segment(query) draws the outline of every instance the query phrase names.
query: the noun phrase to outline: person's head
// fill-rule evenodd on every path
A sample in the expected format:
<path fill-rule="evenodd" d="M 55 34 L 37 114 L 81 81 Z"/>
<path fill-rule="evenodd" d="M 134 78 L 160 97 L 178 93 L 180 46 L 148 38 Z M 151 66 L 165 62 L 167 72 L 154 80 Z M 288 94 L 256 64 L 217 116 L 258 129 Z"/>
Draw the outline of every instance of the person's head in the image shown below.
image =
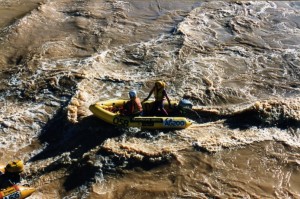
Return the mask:
<path fill-rule="evenodd" d="M 131 90 L 130 89 L 129 94 L 130 99 L 133 99 L 137 97 L 137 92 L 135 90 Z"/>
<path fill-rule="evenodd" d="M 15 160 L 17 161 L 12 161 L 7 164 L 5 168 L 5 172 L 12 173 L 21 173 L 23 171 L 24 167 L 23 161 L 19 160 Z"/>
<path fill-rule="evenodd" d="M 162 81 L 156 81 L 155 84 L 156 88 L 161 89 L 161 88 L 165 88 L 165 83 Z"/>

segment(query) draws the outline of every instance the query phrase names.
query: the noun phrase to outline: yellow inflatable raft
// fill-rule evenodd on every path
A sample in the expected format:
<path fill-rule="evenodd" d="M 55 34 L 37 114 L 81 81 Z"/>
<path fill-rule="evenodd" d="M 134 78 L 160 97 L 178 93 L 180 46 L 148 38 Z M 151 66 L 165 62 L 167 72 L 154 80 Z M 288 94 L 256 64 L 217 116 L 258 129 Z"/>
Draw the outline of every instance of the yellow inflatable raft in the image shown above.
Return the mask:
<path fill-rule="evenodd" d="M 28 197 L 34 192 L 35 192 L 35 189 L 31 187 L 29 187 L 18 185 L 13 185 L 13 186 L 3 189 L 0 192 L 0 199 L 24 199 Z"/>
<path fill-rule="evenodd" d="M 34 192 L 37 190 L 35 188 L 19 185 L 13 185 L 3 188 L 0 189 L 0 199 L 24 199 L 28 197 Z M 5 165 L 0 165 L 0 179 L 2 174 L 3 175 L 5 172 Z"/>
<path fill-rule="evenodd" d="M 139 127 L 145 129 L 183 129 L 188 127 L 193 123 L 185 117 L 163 116 L 165 117 L 155 116 L 139 116 L 133 117 L 121 115 L 117 110 L 123 107 L 128 100 L 108 100 L 106 101 L 101 101 L 94 104 L 90 105 L 89 109 L 95 116 L 106 122 L 117 126 L 130 127 Z M 143 108 L 144 112 L 150 111 L 153 105 L 153 101 L 147 101 L 143 103 Z M 171 101 L 171 107 L 175 107 L 178 103 L 174 101 Z M 171 109 L 169 110 L 167 109 L 168 105 L 166 101 L 165 107 L 169 113 L 173 110 Z"/>

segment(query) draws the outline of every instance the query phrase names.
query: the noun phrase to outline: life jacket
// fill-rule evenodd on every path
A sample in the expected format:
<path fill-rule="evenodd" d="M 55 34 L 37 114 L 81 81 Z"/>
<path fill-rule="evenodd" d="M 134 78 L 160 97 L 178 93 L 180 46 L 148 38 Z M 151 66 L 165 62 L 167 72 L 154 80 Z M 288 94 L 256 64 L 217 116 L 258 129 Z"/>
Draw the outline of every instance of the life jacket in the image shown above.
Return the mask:
<path fill-rule="evenodd" d="M 127 102 L 126 107 L 126 108 L 128 112 L 126 113 L 131 114 L 138 113 L 142 111 L 143 110 L 142 107 L 139 97 L 138 99 L 137 97 L 133 100 L 131 100 Z"/>
<path fill-rule="evenodd" d="M 163 87 L 159 89 L 158 90 L 155 86 L 154 92 L 154 96 L 156 101 L 161 101 L 165 99 L 165 89 Z"/>

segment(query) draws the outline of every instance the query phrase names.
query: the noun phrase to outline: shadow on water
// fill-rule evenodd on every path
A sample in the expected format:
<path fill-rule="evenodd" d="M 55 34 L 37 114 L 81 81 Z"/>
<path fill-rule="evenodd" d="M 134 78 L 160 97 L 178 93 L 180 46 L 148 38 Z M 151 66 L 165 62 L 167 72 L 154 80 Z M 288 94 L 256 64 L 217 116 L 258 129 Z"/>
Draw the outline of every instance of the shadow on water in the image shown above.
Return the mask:
<path fill-rule="evenodd" d="M 171 156 L 167 155 L 163 157 L 158 161 L 154 161 L 149 157 L 145 156 L 142 161 L 135 158 L 125 158 L 118 154 L 106 150 L 101 147 L 98 148 L 103 142 L 110 138 L 119 137 L 119 138 L 132 136 L 147 139 L 159 139 L 159 134 L 172 134 L 172 130 L 139 130 L 132 132 L 126 128 L 116 127 L 106 123 L 93 116 L 86 117 L 77 124 L 70 123 L 67 119 L 66 111 L 62 108 L 46 125 L 43 129 L 39 137 L 39 141 L 46 146 L 42 151 L 30 159 L 31 162 L 53 158 L 53 162 L 35 174 L 40 175 L 46 174 L 63 169 L 67 169 L 68 174 L 63 185 L 66 191 L 72 190 L 88 183 L 95 182 L 95 177 L 102 173 L 107 174 L 113 174 L 113 175 L 122 173 L 122 169 L 128 169 L 141 168 L 145 170 L 149 170 L 161 165 L 169 163 L 172 158 Z M 98 162 L 102 165 L 94 164 L 94 161 Z"/>
<path fill-rule="evenodd" d="M 233 129 L 237 129 L 244 130 L 248 129 L 252 127 L 261 127 L 263 126 L 263 122 L 261 121 L 257 115 L 257 112 L 253 111 L 246 111 L 248 112 L 244 112 L 237 114 L 236 114 L 229 116 L 224 117 L 225 121 L 225 123 L 229 128 Z"/>
<path fill-rule="evenodd" d="M 282 116 L 271 118 L 273 117 L 267 117 L 261 114 L 254 110 L 249 110 L 229 116 L 224 116 L 225 122 L 225 123 L 229 128 L 234 129 L 244 130 L 248 129 L 252 127 L 263 128 L 276 127 L 281 129 L 296 128 L 300 128 L 300 124 L 298 120 L 291 118 L 287 118 Z"/>
<path fill-rule="evenodd" d="M 50 158 L 57 158 L 58 155 L 62 160 L 57 160 L 43 169 L 42 173 L 49 173 L 52 171 L 56 171 L 63 168 L 67 168 L 69 174 L 64 184 L 66 191 L 71 190 L 88 182 L 93 181 L 96 174 L 100 169 L 100 168 L 89 163 L 89 158 L 84 156 L 86 153 L 103 143 L 106 139 L 119 136 L 124 133 L 122 130 L 103 122 L 97 118 L 90 116 L 85 118 L 80 122 L 76 124 L 70 123 L 67 119 L 66 113 L 62 108 L 46 125 L 43 129 L 39 137 L 40 143 L 47 145 L 41 152 L 28 160 L 33 162 Z M 64 153 L 67 153 L 67 158 L 64 158 Z"/>

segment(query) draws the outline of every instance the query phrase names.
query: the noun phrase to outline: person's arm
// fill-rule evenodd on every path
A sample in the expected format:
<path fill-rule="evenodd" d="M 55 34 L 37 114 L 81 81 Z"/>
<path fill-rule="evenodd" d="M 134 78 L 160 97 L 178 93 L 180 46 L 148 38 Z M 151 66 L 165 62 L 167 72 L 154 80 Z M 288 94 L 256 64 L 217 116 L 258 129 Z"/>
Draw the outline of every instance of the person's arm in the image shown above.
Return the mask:
<path fill-rule="evenodd" d="M 142 103 L 148 100 L 151 96 L 154 91 L 155 88 L 153 87 L 150 92 L 148 96 L 140 103 Z"/>
<path fill-rule="evenodd" d="M 170 109 L 171 107 L 171 103 L 166 91 L 164 89 L 164 94 L 168 102 L 169 106 Z"/>
<path fill-rule="evenodd" d="M 134 102 L 134 114 L 136 114 L 142 112 L 143 110 L 141 102 L 139 98 L 136 98 Z"/>
<path fill-rule="evenodd" d="M 137 98 L 135 102 L 136 102 L 137 107 L 139 111 L 142 111 L 143 109 L 141 102 L 139 98 Z"/>

